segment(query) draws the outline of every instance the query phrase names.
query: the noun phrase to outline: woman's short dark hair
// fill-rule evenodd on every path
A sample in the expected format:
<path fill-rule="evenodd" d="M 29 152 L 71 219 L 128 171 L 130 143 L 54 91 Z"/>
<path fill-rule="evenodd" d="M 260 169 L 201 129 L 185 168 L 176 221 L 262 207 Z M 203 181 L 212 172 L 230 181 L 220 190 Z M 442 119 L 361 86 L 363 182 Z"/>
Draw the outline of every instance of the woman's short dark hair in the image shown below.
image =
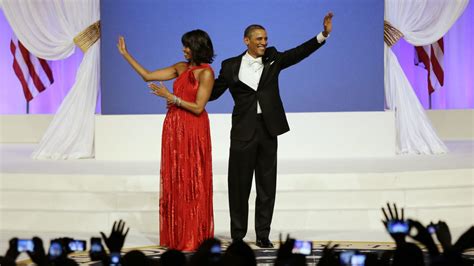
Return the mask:
<path fill-rule="evenodd" d="M 181 40 L 184 47 L 188 47 L 191 51 L 192 55 L 192 61 L 197 64 L 206 63 L 213 63 L 214 54 L 213 45 L 211 40 L 209 36 L 205 31 L 198 29 L 187 32 L 183 35 Z"/>

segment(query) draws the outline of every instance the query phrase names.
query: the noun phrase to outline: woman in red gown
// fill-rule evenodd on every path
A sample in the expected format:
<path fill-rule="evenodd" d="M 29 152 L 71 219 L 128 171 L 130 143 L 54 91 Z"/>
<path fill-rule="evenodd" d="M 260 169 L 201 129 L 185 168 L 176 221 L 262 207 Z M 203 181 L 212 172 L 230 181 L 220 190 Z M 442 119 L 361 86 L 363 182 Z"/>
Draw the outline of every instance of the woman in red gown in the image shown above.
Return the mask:
<path fill-rule="evenodd" d="M 118 50 L 145 81 L 162 81 L 176 78 L 172 93 L 162 84 L 149 83 L 149 87 L 155 95 L 165 98 L 168 105 L 168 111 L 163 125 L 160 178 L 160 245 L 173 249 L 188 251 L 196 250 L 198 246 L 203 240 L 213 237 L 214 233 L 212 191 L 212 163 L 209 121 L 205 106 L 210 96 L 214 81 L 214 73 L 209 64 L 213 61 L 214 53 L 212 43 L 207 33 L 201 30 L 193 30 L 183 35 L 182 40 L 184 56 L 187 62 L 179 62 L 169 67 L 152 71 L 145 70 L 127 51 L 123 37 L 119 37 Z"/>

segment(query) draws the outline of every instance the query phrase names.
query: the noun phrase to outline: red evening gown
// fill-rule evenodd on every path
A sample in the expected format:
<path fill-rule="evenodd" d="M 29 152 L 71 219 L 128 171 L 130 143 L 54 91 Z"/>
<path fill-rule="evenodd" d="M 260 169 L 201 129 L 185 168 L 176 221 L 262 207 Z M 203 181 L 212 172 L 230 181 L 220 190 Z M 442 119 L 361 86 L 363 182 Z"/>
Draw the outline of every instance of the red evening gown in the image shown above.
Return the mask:
<path fill-rule="evenodd" d="M 214 236 L 212 180 L 212 167 L 210 129 L 208 115 L 205 109 L 199 116 L 178 107 L 172 105 L 168 110 L 163 126 L 162 139 L 161 169 L 160 174 L 161 178 L 159 210 L 160 218 L 160 245 L 173 249 L 188 251 L 196 250 L 200 243 L 204 240 Z M 185 101 L 195 102 L 199 84 L 192 71 L 202 68 L 212 69 L 207 63 L 199 66 L 190 67 L 175 80 L 173 87 L 174 94 Z"/>

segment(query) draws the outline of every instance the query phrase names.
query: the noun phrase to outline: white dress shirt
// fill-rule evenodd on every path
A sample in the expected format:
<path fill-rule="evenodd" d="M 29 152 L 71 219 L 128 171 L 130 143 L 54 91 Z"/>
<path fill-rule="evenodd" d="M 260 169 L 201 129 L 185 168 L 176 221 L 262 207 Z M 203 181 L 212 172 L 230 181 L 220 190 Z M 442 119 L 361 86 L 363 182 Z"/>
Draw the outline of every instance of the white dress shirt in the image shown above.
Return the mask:
<path fill-rule="evenodd" d="M 263 69 L 262 57 L 255 58 L 250 55 L 247 50 L 247 52 L 242 58 L 238 77 L 240 81 L 244 83 L 253 89 L 257 90 L 260 80 Z M 328 38 L 327 37 L 323 37 L 322 32 L 317 35 L 317 39 L 319 43 L 321 43 Z M 257 114 L 263 113 L 262 112 L 259 104 L 257 100 Z"/>

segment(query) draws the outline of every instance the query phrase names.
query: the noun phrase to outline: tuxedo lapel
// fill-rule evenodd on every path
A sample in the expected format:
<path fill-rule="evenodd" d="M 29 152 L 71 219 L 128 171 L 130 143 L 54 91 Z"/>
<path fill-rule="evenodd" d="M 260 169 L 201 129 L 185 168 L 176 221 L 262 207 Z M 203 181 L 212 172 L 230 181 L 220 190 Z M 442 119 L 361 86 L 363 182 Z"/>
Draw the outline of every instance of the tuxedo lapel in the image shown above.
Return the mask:
<path fill-rule="evenodd" d="M 270 66 L 271 64 L 271 60 L 269 60 L 269 57 L 266 53 L 262 59 L 264 67 L 262 73 L 262 74 L 260 78 L 259 83 L 257 90 L 259 90 L 264 84 L 267 78 L 269 71 Z"/>
<path fill-rule="evenodd" d="M 264 66 L 261 77 L 260 76 L 259 84 L 257 90 L 259 90 L 263 84 L 264 84 L 266 79 L 268 75 L 270 63 L 268 61 L 264 63 Z"/>
<path fill-rule="evenodd" d="M 233 64 L 232 69 L 232 76 L 235 83 L 239 82 L 239 73 L 240 67 L 242 60 L 242 58 L 245 53 L 245 52 L 243 53 L 237 57 L 236 58 Z"/>

